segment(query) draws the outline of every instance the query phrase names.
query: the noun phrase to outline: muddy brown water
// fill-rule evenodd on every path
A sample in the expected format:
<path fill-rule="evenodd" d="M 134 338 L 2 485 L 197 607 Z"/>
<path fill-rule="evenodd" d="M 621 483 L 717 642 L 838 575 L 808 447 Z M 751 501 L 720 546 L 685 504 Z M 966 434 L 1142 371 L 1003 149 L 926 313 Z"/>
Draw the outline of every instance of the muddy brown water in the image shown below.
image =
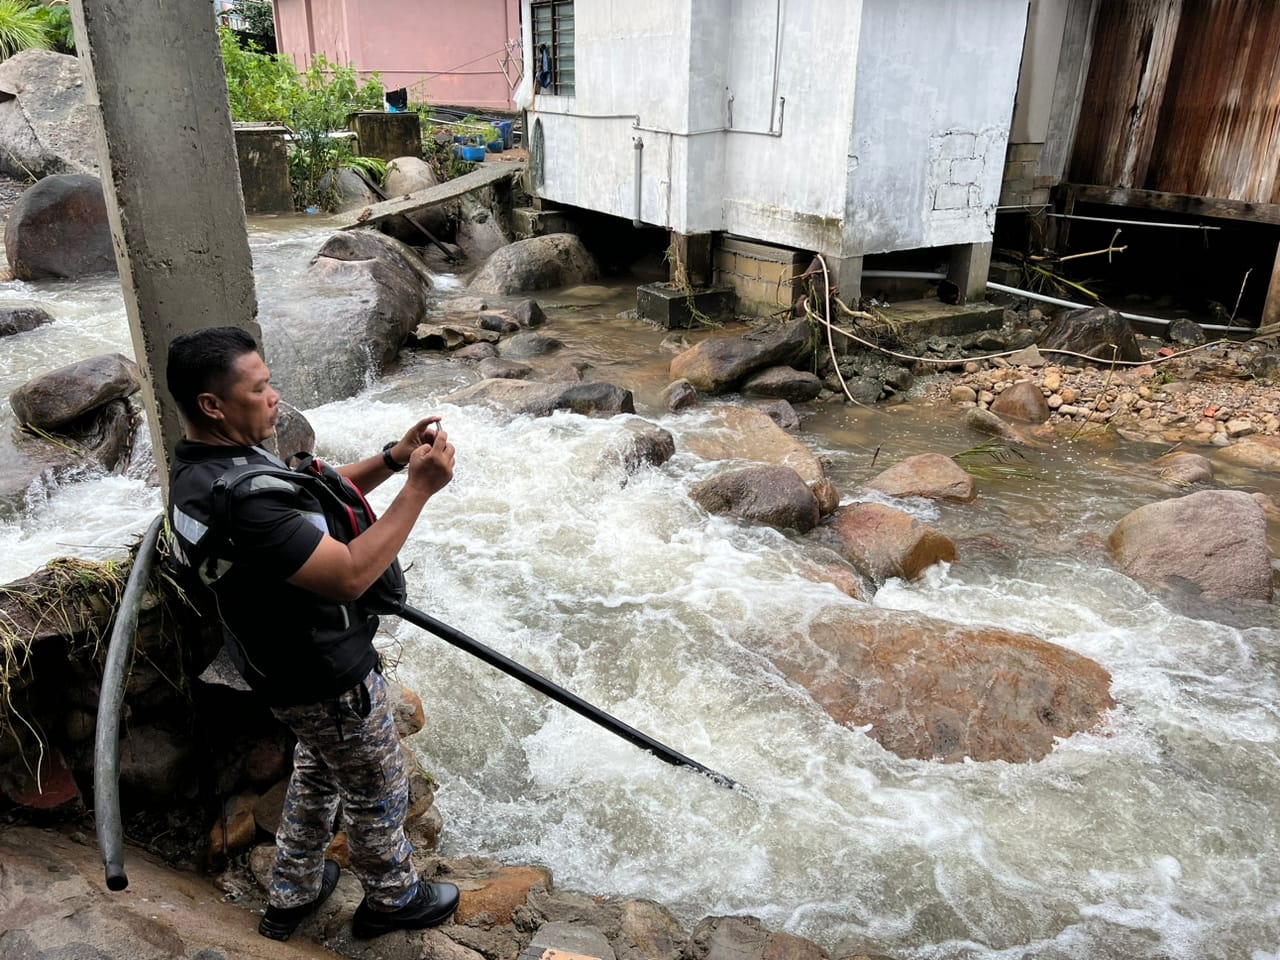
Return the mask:
<path fill-rule="evenodd" d="M 422 693 L 429 721 L 413 747 L 440 780 L 445 852 L 483 851 L 551 866 L 558 884 L 598 893 L 659 899 L 688 924 L 709 913 L 749 913 L 825 946 L 905 957 L 1277 957 L 1280 946 L 1276 797 L 1280 792 L 1280 634 L 1272 605 L 1214 603 L 1142 587 L 1110 568 L 1102 545 L 1114 522 L 1137 506 L 1168 495 L 1148 469 L 1164 448 L 1107 437 L 1056 443 L 1028 453 L 1029 479 L 979 480 L 979 499 L 965 506 L 906 501 L 906 508 L 958 540 L 959 560 L 912 583 L 890 582 L 873 599 L 876 606 L 1027 631 L 1093 658 L 1111 671 L 1117 706 L 1101 729 L 1064 740 L 1039 764 L 942 764 L 898 759 L 861 732 L 840 727 L 765 659 L 754 638 L 793 629 L 848 597 L 805 578 L 805 540 L 704 515 L 684 494 L 690 484 L 723 468 L 687 452 L 688 442 L 710 427 L 705 413 L 666 414 L 660 399 L 671 354 L 660 346 L 667 333 L 618 315 L 634 305 L 633 283 L 541 294 L 562 351 L 537 364 L 587 361 L 597 377 L 633 389 L 638 412 L 676 435 L 676 458 L 628 481 L 597 466 L 620 423 L 565 415 L 536 419 L 447 404 L 446 394 L 475 378 L 472 367 L 414 356 L 359 397 L 307 411 L 328 457 L 339 461 L 369 454 L 421 413 L 440 412 L 459 450 L 456 480 L 430 504 L 404 553 L 414 603 L 750 788 L 747 796 L 660 763 L 478 662 L 405 624 L 387 622 L 382 642 L 403 678 Z M 0 524 L 0 577 L 13 580 L 55 555 L 116 553 L 159 509 L 159 495 L 137 466 L 128 474 L 33 490 L 24 516 Z M 858 484 L 904 456 L 930 450 L 952 455 L 976 444 L 953 408 L 913 402 L 872 410 L 834 403 L 803 408 L 801 438 L 823 457 L 847 501 L 863 497 Z M 132 351 L 115 281 L 70 285 L 0 284 L 0 298 L 46 300 L 59 323 L 0 341 L 0 387 L 7 391 L 44 369 L 107 350 Z M 263 299 L 324 241 L 323 225 L 284 223 L 251 231 Z M 1278 478 L 1215 462 L 1219 485 L 1280 495 Z M 441 296 L 464 293 L 445 277 Z M 375 505 L 384 506 L 395 489 L 378 490 Z"/>

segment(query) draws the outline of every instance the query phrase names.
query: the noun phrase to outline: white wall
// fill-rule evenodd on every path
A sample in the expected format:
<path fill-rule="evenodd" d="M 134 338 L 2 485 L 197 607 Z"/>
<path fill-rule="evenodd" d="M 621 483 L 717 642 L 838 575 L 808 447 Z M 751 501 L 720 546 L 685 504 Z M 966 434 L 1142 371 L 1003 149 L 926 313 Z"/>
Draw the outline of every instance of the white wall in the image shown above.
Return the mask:
<path fill-rule="evenodd" d="M 644 222 L 687 233 L 726 231 L 762 241 L 845 256 L 990 239 L 1022 48 L 1027 0 L 583 0 L 575 3 L 576 97 L 537 96 L 528 116 L 542 120 L 546 144 L 542 197 L 631 219 L 635 214 L 634 139 L 642 139 L 641 212 Z M 778 51 L 777 95 L 787 100 L 782 111 L 774 95 L 775 47 Z"/>
<path fill-rule="evenodd" d="M 782 0 L 778 94 L 785 99 L 785 109 L 774 116 L 781 138 L 744 133 L 726 134 L 722 230 L 769 242 L 838 254 L 847 186 L 846 153 L 858 76 L 857 56 L 861 0 Z M 768 131 L 777 0 L 737 0 L 732 5 L 743 57 L 735 57 L 735 130 Z"/>
<path fill-rule="evenodd" d="M 683 130 L 689 102 L 689 0 L 655 0 L 636 4 L 623 0 L 584 0 L 575 4 L 575 97 L 536 94 L 529 116 L 530 127 L 536 117 L 542 120 L 545 147 L 543 196 L 548 199 L 628 218 L 635 216 L 633 139 L 640 134 L 634 127 L 637 115 L 641 124 Z M 670 173 L 666 147 L 646 142 L 643 154 L 642 193 L 645 222 L 666 225 L 671 204 Z M 529 24 L 528 1 L 524 2 L 524 24 Z M 533 50 L 527 36 L 524 50 Z"/>
<path fill-rule="evenodd" d="M 864 0 L 860 42 L 844 242 L 846 255 L 990 241 L 999 194 L 1027 15 L 1027 0 Z"/>

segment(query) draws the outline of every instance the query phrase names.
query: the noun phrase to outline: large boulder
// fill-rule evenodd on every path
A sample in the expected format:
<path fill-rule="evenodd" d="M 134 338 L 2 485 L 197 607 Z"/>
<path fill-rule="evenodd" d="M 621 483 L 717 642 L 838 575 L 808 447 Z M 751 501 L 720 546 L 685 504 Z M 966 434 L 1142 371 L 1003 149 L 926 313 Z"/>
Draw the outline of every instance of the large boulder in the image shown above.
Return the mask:
<path fill-rule="evenodd" d="M 862 574 L 879 584 L 892 577 L 913 579 L 934 563 L 954 561 L 956 554 L 955 545 L 948 537 L 904 512 L 879 503 L 861 502 L 837 509 L 824 523 L 821 536 Z"/>
<path fill-rule="evenodd" d="M 687 960 L 827 960 L 828 955 L 814 942 L 783 932 L 774 932 L 767 929 L 758 918 L 747 916 L 713 916 L 702 919 L 694 928 L 687 948 L 682 955 Z"/>
<path fill-rule="evenodd" d="M 10 404 L 19 423 L 32 425 L 44 430 L 55 430 L 96 408 L 116 399 L 125 398 L 137 392 L 141 387 L 140 373 L 136 364 L 120 354 L 99 356 L 76 362 L 38 376 L 13 391 L 10 396 Z"/>
<path fill-rule="evenodd" d="M 326 173 L 321 177 L 317 186 L 320 194 L 332 207 L 333 212 L 343 212 L 355 210 L 380 202 L 381 198 L 354 169 L 342 168 L 335 173 Z"/>
<path fill-rule="evenodd" d="M 1232 444 L 1217 451 L 1216 456 L 1242 466 L 1258 469 L 1280 471 L 1280 436 L 1250 435 L 1242 438 Z"/>
<path fill-rule="evenodd" d="M 884 471 L 869 482 L 867 487 L 890 496 L 901 497 L 919 497 L 969 502 L 976 498 L 975 479 L 949 457 L 935 453 L 926 453 L 907 458 Z"/>
<path fill-rule="evenodd" d="M 823 388 L 822 380 L 810 372 L 798 370 L 789 366 L 775 366 L 766 368 L 750 375 L 742 385 L 742 391 L 745 395 L 780 399 L 789 402 L 805 402 L 815 399 Z"/>
<path fill-rule="evenodd" d="M 518 241 L 495 251 L 480 269 L 470 286 L 474 293 L 506 295 L 557 287 L 570 286 L 594 281 L 601 275 L 598 265 L 577 236 L 570 234 L 550 234 Z"/>
<path fill-rule="evenodd" d="M 473 262 L 483 262 L 500 249 L 511 243 L 513 239 L 492 207 L 470 193 L 461 198 L 455 239 L 457 244 Z"/>
<path fill-rule="evenodd" d="M 997 396 L 990 406 L 991 412 L 1010 419 L 1031 423 L 1043 423 L 1049 419 L 1050 409 L 1042 391 L 1033 381 L 1023 380 L 1015 383 Z"/>
<path fill-rule="evenodd" d="M 1037 341 L 1042 353 L 1051 353 L 1053 349 L 1069 351 L 1107 362 L 1114 360 L 1139 362 L 1143 359 L 1134 334 L 1127 321 L 1114 310 L 1104 307 L 1094 307 L 1062 314 L 1046 328 Z"/>
<path fill-rule="evenodd" d="M 16 515 L 25 509 L 27 495 L 33 484 L 46 481 L 65 482 L 84 477 L 98 470 L 116 471 L 129 461 L 139 417 L 135 408 L 126 400 L 119 399 L 110 401 L 61 426 L 52 440 L 20 431 L 0 431 L 0 516 Z"/>
<path fill-rule="evenodd" d="M 1267 542 L 1267 523 L 1261 504 L 1249 494 L 1241 491 L 1207 490 L 1143 506 L 1125 516 L 1112 531 L 1107 542 L 1121 569 L 1136 580 L 1158 584 L 1168 580 L 1191 582 L 1212 598 L 1271 600 L 1273 593 L 1271 560 Z"/>
<path fill-rule="evenodd" d="M 794 529 L 805 534 L 819 522 L 819 504 L 813 492 L 795 471 L 787 467 L 761 465 L 721 474 L 696 483 L 690 490 L 690 497 L 711 514 L 725 514 L 752 522 L 763 523 L 781 529 Z"/>
<path fill-rule="evenodd" d="M 638 418 L 625 422 L 621 432 L 609 440 L 601 454 L 600 463 L 603 468 L 619 466 L 626 475 L 634 474 L 647 467 L 660 467 L 674 456 L 676 448 L 674 437 L 669 431 L 648 421 Z"/>
<path fill-rule="evenodd" d="M 424 228 L 438 240 L 450 239 L 453 231 L 451 211 L 453 204 L 440 204 L 414 213 L 411 220 L 406 216 L 398 216 L 384 223 L 382 230 L 402 241 L 417 246 L 424 246 L 429 242 L 417 224 Z M 388 163 L 383 191 L 389 199 L 394 200 L 403 198 L 436 185 L 439 180 L 430 164 L 418 157 L 406 157 L 395 158 Z"/>
<path fill-rule="evenodd" d="M 362 229 L 338 232 L 323 245 L 302 277 L 280 296 L 261 303 L 261 323 L 265 352 L 278 388 L 295 406 L 306 408 L 355 395 L 393 359 L 425 315 L 430 275 L 413 249 L 377 231 Z"/>
<path fill-rule="evenodd" d="M 789 630 L 783 622 L 760 634 L 758 646 L 791 680 L 804 687 L 837 722 L 855 728 L 869 727 L 868 734 L 887 749 L 904 758 L 949 762 L 978 761 L 1034 762 L 1048 755 L 1057 739 L 1093 728 L 1113 704 L 1109 673 L 1095 662 L 1062 647 L 1025 634 L 995 628 L 963 626 L 922 616 L 881 610 L 861 604 L 843 604 Z"/>
<path fill-rule="evenodd" d="M 0 63 L 0 173 L 15 179 L 40 178 L 63 173 L 96 173 L 98 168 L 97 148 L 98 136 L 93 108 L 86 101 L 80 66 L 78 58 L 44 50 L 25 50 Z"/>
<path fill-rule="evenodd" d="M 10 302 L 0 306 L 0 337 L 5 337 L 28 331 L 53 321 L 53 317 L 40 305 L 32 302 Z"/>
<path fill-rule="evenodd" d="M 705 340 L 676 356 L 669 367 L 671 380 L 685 379 L 703 394 L 718 394 L 732 389 L 746 376 L 762 368 L 798 362 L 809 354 L 812 342 L 812 330 L 807 320 L 797 320 L 772 329 L 756 331 L 736 337 L 716 337 Z"/>
<path fill-rule="evenodd" d="M 685 444 L 689 452 L 708 460 L 737 459 L 790 467 L 807 483 L 814 483 L 825 476 L 821 461 L 805 444 L 782 429 L 767 414 L 759 409 L 722 406 L 708 409 L 705 431 L 687 434 Z"/>
<path fill-rule="evenodd" d="M 491 379 L 481 381 L 445 397 L 442 402 L 460 404 L 481 403 L 500 408 L 517 415 L 547 416 L 559 409 L 588 416 L 611 416 L 622 413 L 635 413 L 634 402 L 631 391 L 614 385 L 600 382 L 537 382 L 507 379 Z"/>
<path fill-rule="evenodd" d="M 1189 486 L 1194 484 L 1211 482 L 1213 478 L 1213 469 L 1211 461 L 1200 455 L 1185 451 L 1177 450 L 1159 457 L 1154 463 L 1159 469 L 1159 479 L 1175 486 Z"/>
<path fill-rule="evenodd" d="M 10 213 L 4 232 L 5 252 L 13 277 L 17 279 L 74 278 L 117 271 L 102 185 L 95 176 L 84 174 L 65 174 L 46 177 L 25 191 Z"/>
<path fill-rule="evenodd" d="M 411 194 L 438 184 L 439 180 L 430 164 L 419 157 L 406 156 L 393 159 L 388 163 L 383 189 L 389 198 L 393 199 Z"/>

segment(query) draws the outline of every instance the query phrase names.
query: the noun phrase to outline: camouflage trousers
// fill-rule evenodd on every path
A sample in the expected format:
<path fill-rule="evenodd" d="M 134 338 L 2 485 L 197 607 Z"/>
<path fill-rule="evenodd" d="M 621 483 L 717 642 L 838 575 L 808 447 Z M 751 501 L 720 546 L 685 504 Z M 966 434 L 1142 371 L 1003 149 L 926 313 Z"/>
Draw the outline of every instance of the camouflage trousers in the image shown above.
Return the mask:
<path fill-rule="evenodd" d="M 313 704 L 273 709 L 273 713 L 297 735 L 293 767 L 277 835 L 277 856 L 268 892 L 270 905 L 287 908 L 313 902 L 320 889 L 325 851 L 332 838 L 339 802 L 350 849 L 350 868 L 362 884 L 368 901 L 376 909 L 393 910 L 410 902 L 418 878 L 411 860 L 412 847 L 403 830 L 408 808 L 408 782 L 401 747 L 388 702 L 386 681 L 375 669 L 363 681 L 334 700 Z"/>

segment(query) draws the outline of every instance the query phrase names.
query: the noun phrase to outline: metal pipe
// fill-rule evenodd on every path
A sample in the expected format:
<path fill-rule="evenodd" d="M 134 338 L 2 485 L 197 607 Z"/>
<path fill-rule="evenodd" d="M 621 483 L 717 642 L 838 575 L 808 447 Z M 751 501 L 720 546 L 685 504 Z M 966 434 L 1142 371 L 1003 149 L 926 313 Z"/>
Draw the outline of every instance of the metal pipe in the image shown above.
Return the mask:
<path fill-rule="evenodd" d="M 989 281 L 986 285 L 988 289 L 1007 294 L 1050 304 L 1078 309 L 1086 309 L 1090 306 Z M 1174 321 L 1168 319 L 1117 311 L 1120 316 L 1130 320 L 1167 326 Z M 1227 332 L 1232 331 L 1244 332 L 1251 329 L 1243 324 L 1229 326 L 1200 323 L 1200 328 L 1207 330 Z"/>
<path fill-rule="evenodd" d="M 688 767 L 705 775 L 718 784 L 731 789 L 741 787 L 735 781 L 682 754 L 615 718 L 567 690 L 411 605 L 405 604 L 400 613 L 401 617 L 522 682 L 669 764 Z"/>
<path fill-rule="evenodd" d="M 1223 228 L 1218 226 L 1145 221 L 1087 216 L 1072 214 L 1051 212 L 1046 215 L 1050 217 L 1073 220 L 1139 226 L 1145 226 L 1178 229 L 1189 229 L 1218 231 Z"/>
<path fill-rule="evenodd" d="M 635 208 L 633 223 L 634 228 L 642 228 L 644 224 L 642 217 L 642 171 L 643 139 L 639 137 L 633 137 L 634 156 Z"/>
<path fill-rule="evenodd" d="M 781 29 L 782 0 L 776 0 L 775 23 L 775 43 L 773 69 L 773 77 L 771 93 L 771 107 L 769 133 L 774 133 L 775 123 L 775 113 L 778 103 L 778 93 L 780 66 Z M 779 123 L 779 135 L 781 124 Z"/>
<path fill-rule="evenodd" d="M 927 280 L 939 280 L 946 279 L 947 275 L 943 273 L 926 271 L 892 270 L 864 270 L 862 274 L 864 278 L 920 279 Z"/>
<path fill-rule="evenodd" d="M 140 606 L 152 570 L 156 545 L 165 519 L 163 512 L 153 520 L 142 539 L 118 607 L 105 661 L 98 706 L 95 745 L 94 791 L 96 828 L 105 871 L 106 886 L 113 891 L 122 891 L 129 885 L 123 862 L 123 833 L 119 799 L 119 737 L 120 717 Z"/>
<path fill-rule="evenodd" d="M 778 120 L 779 130 L 756 130 L 738 129 L 727 126 L 688 131 L 677 131 L 641 125 L 639 114 L 589 114 L 567 111 L 560 111 L 540 109 L 532 112 L 535 116 L 540 115 L 558 116 L 578 119 L 599 120 L 632 120 L 632 130 L 655 133 L 673 137 L 687 138 L 704 135 L 719 133 L 766 136 L 777 138 L 782 137 L 782 112 L 785 108 L 785 96 L 779 99 L 780 110 Z"/>

